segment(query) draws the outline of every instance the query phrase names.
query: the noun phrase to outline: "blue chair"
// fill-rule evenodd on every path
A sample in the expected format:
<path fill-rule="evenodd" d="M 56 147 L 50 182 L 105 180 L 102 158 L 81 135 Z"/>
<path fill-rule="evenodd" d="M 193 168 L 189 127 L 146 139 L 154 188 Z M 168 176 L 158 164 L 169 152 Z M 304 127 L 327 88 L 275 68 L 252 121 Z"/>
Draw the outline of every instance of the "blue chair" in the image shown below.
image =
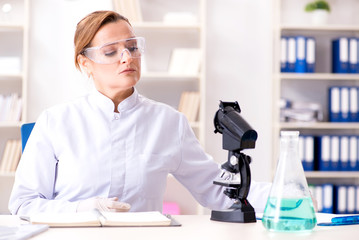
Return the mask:
<path fill-rule="evenodd" d="M 31 123 L 26 123 L 21 126 L 21 134 L 22 148 L 22 152 L 23 152 L 26 145 L 28 139 L 35 124 L 35 122 Z"/>

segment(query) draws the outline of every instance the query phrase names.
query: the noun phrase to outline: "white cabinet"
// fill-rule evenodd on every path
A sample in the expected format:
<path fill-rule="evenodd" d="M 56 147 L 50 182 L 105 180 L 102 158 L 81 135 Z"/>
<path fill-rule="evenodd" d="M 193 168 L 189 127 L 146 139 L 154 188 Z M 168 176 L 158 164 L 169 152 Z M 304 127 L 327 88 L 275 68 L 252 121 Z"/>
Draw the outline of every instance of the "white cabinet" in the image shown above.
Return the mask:
<path fill-rule="evenodd" d="M 20 140 L 20 127 L 22 123 L 26 121 L 27 97 L 28 55 L 29 11 L 29 0 L 13 0 L 11 1 L 1 1 L 0 4 L 0 167 L 2 162 L 6 144 L 10 140 Z M 0 213 L 7 212 L 7 201 L 13 180 L 13 173 L 6 171 L 0 171 L 0 191 L 2 200 L 0 206 Z"/>

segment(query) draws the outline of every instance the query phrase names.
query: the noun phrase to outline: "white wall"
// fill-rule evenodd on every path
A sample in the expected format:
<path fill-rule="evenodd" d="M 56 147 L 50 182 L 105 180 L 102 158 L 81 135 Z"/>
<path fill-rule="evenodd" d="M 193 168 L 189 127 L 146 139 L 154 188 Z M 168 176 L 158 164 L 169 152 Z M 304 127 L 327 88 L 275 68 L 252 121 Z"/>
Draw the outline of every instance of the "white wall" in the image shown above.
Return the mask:
<path fill-rule="evenodd" d="M 222 135 L 213 134 L 213 117 L 218 108 L 218 100 L 229 101 L 238 101 L 242 111 L 242 115 L 258 133 L 258 138 L 255 149 L 245 150 L 252 158 L 251 170 L 253 179 L 258 180 L 271 180 L 271 128 L 272 124 L 271 101 L 272 39 L 272 1 L 264 0 L 209 0 L 208 4 L 207 19 L 208 23 L 207 34 L 207 65 L 207 83 L 206 134 L 206 150 L 219 162 L 225 162 L 227 158 L 227 152 L 221 149 Z"/>
<path fill-rule="evenodd" d="M 252 158 L 252 175 L 255 180 L 270 180 L 271 158 L 271 70 L 272 62 L 271 58 L 272 40 L 271 30 L 272 14 L 272 1 L 264 0 L 207 0 L 207 68 L 206 72 L 207 78 L 206 141 L 206 150 L 220 163 L 227 161 L 227 153 L 222 148 L 221 135 L 213 133 L 213 117 L 218 108 L 218 100 L 233 101 L 238 101 L 241 107 L 243 116 L 259 134 L 256 149 L 246 151 Z M 41 111 L 48 107 L 85 93 L 90 84 L 75 70 L 73 62 L 73 36 L 77 22 L 88 13 L 95 10 L 110 9 L 112 0 L 50 0 L 31 0 L 30 56 L 29 65 L 28 121 L 35 121 Z"/>

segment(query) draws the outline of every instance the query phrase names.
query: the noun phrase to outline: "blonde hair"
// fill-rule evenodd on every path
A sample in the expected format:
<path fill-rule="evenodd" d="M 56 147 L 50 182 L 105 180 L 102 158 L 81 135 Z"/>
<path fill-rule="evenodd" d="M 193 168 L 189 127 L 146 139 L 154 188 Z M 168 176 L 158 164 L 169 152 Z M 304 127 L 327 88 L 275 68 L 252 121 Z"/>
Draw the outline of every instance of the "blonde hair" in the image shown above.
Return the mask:
<path fill-rule="evenodd" d="M 126 21 L 131 27 L 129 20 L 125 17 L 116 12 L 112 11 L 96 11 L 91 13 L 82 19 L 77 25 L 74 40 L 75 51 L 74 55 L 75 59 L 75 65 L 77 69 L 81 70 L 78 60 L 78 56 L 82 54 L 85 48 L 90 47 L 90 44 L 94 37 L 101 27 L 108 23 L 113 23 L 122 20 Z"/>

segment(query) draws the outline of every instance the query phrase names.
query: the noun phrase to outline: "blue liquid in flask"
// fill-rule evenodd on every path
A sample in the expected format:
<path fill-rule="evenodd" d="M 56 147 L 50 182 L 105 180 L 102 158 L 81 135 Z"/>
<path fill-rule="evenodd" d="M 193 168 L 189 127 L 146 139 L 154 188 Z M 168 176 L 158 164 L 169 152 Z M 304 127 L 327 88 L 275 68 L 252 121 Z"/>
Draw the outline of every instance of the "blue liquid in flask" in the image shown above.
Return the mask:
<path fill-rule="evenodd" d="M 315 227 L 317 222 L 312 201 L 311 198 L 306 197 L 302 198 L 286 198 L 278 199 L 273 197 L 268 199 L 267 203 L 262 220 L 263 225 L 270 231 L 290 232 L 297 231 L 310 231 Z"/>

